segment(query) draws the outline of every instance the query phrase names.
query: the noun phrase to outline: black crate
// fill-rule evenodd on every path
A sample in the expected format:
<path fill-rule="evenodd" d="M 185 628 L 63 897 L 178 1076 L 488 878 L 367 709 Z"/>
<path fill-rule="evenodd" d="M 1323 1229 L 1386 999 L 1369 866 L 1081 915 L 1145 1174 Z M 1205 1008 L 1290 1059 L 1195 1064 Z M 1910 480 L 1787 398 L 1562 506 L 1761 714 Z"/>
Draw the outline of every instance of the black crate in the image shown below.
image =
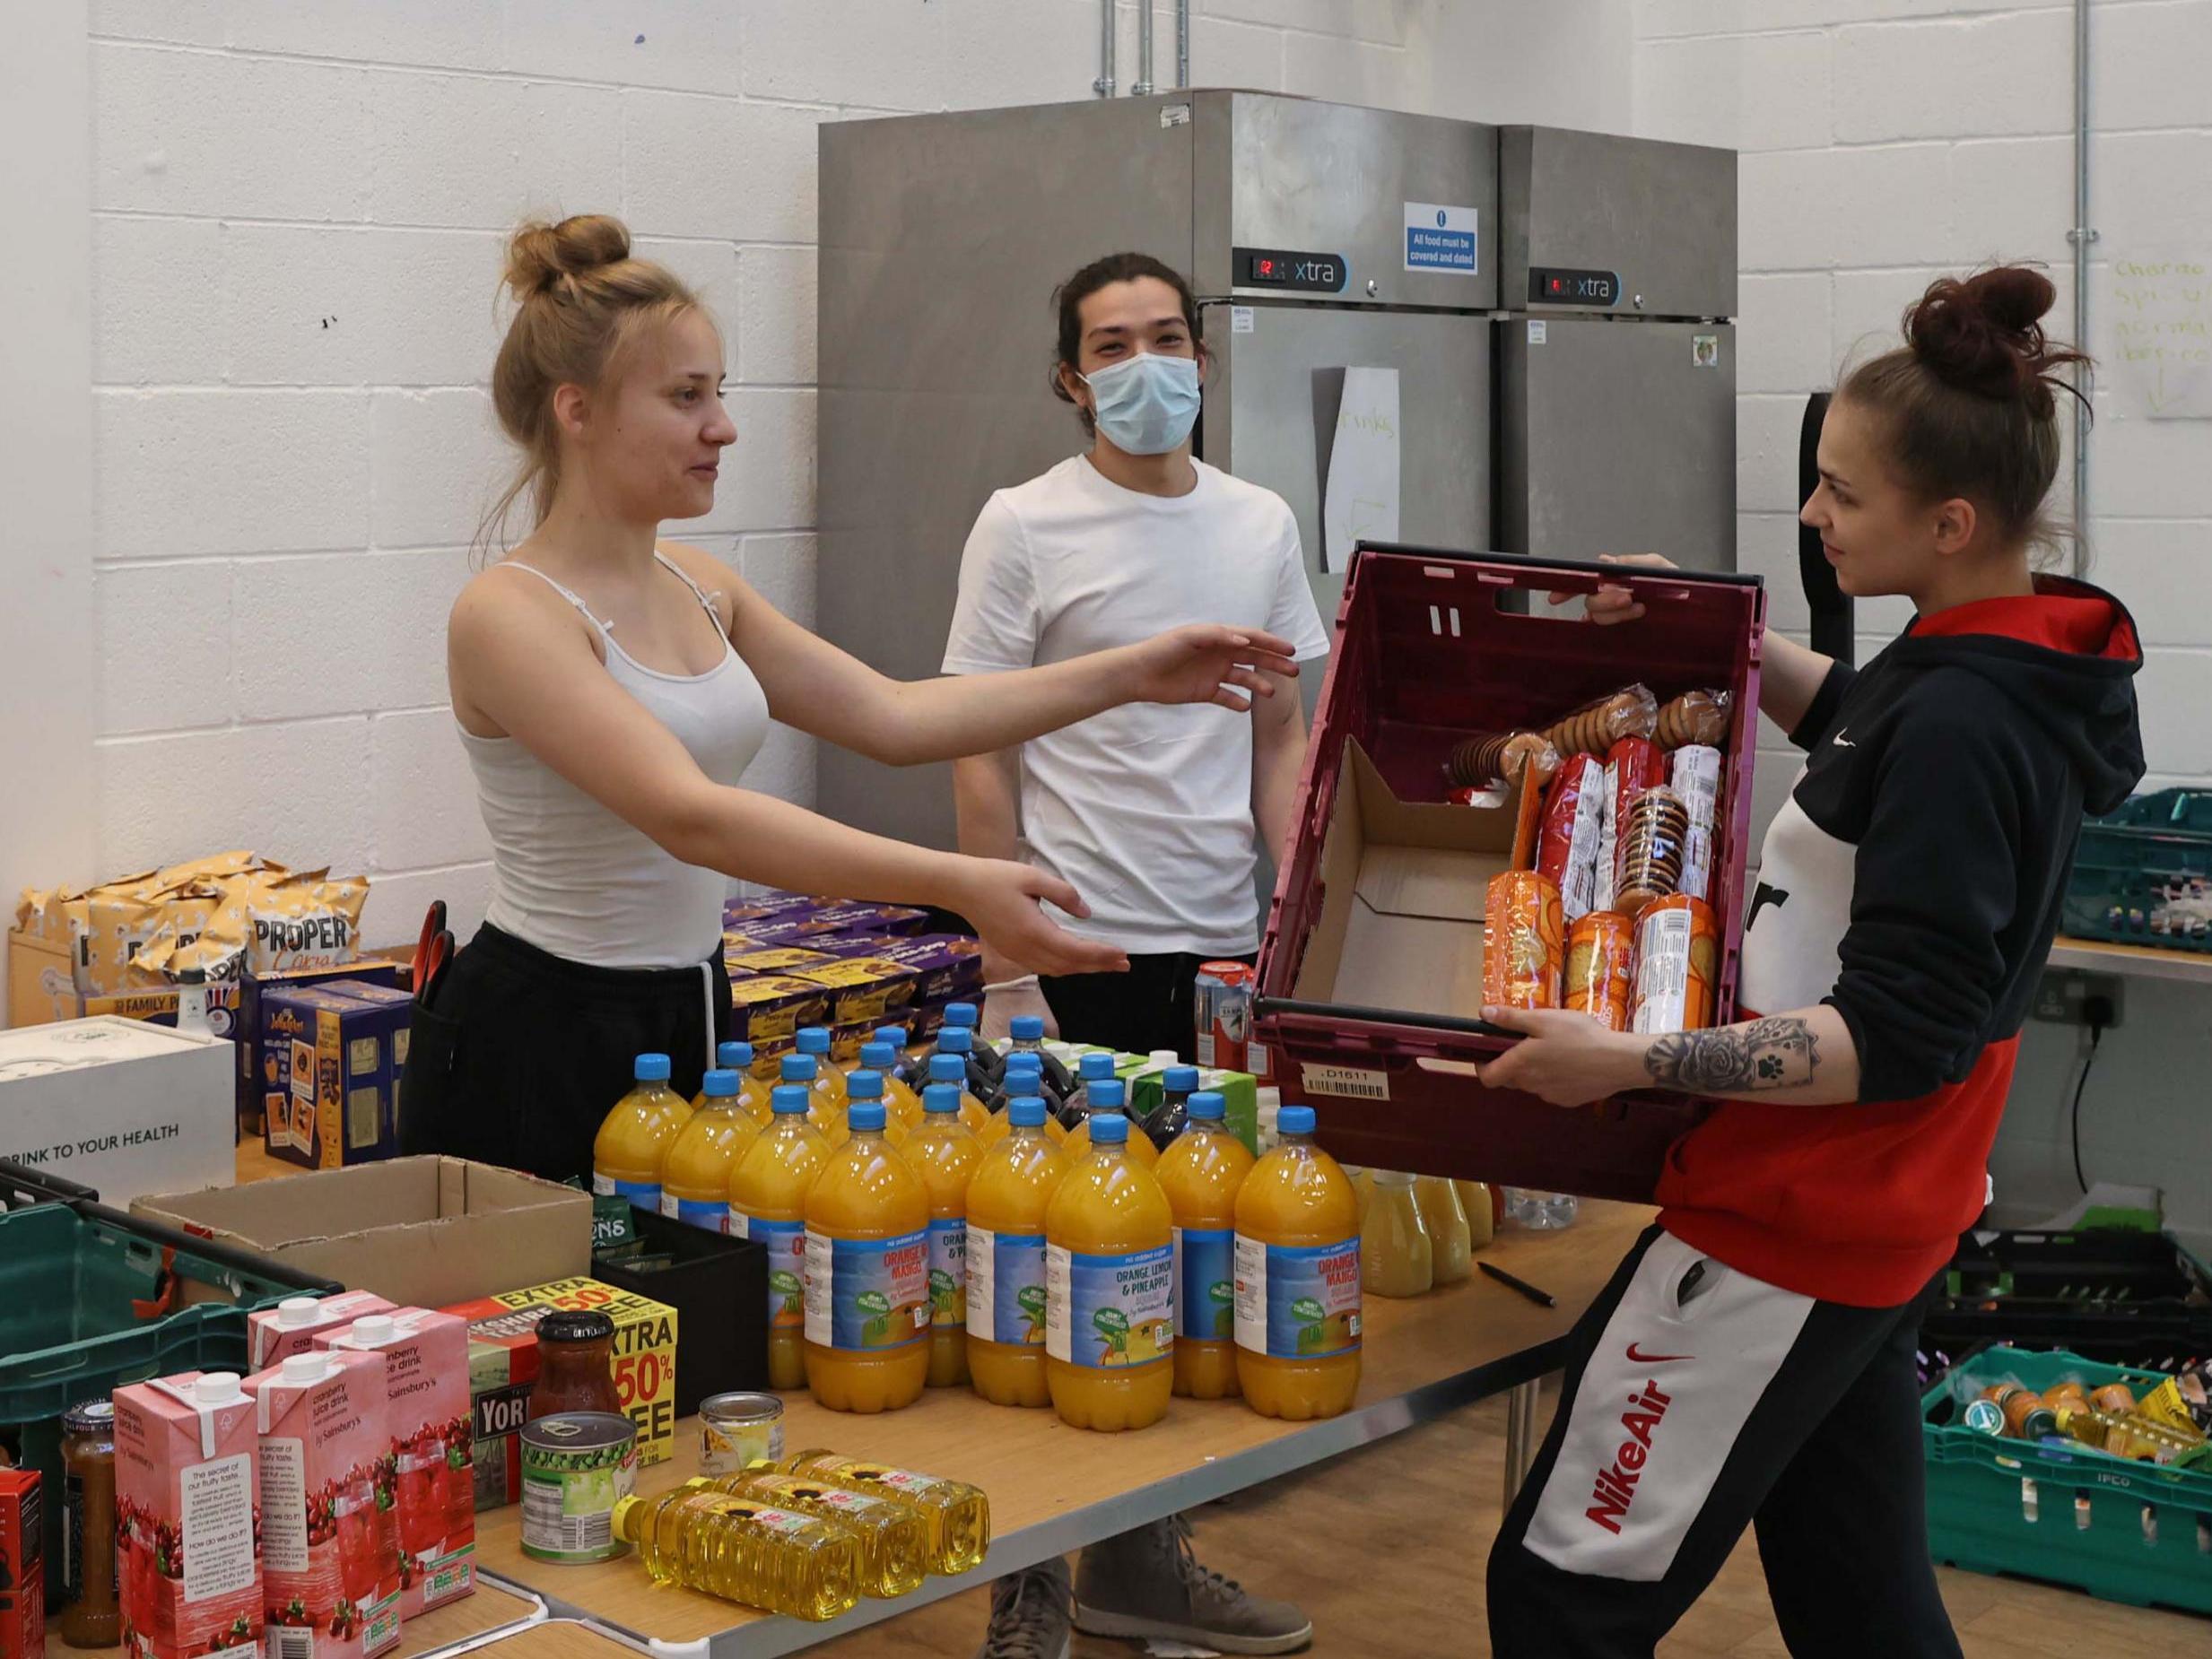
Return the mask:
<path fill-rule="evenodd" d="M 1920 1347 L 1955 1355 L 1997 1342 L 2026 1349 L 2063 1349 L 2102 1362 L 2169 1370 L 2191 1359 L 2212 1355 L 2212 1311 L 2189 1261 L 2173 1240 L 2162 1235 L 2129 1229 L 2086 1229 L 2059 1232 L 2008 1229 L 1964 1234 L 1938 1296 L 1922 1316 Z"/>
<path fill-rule="evenodd" d="M 597 1259 L 592 1275 L 604 1282 L 648 1297 L 678 1310 L 675 1414 L 682 1419 L 695 1414 L 701 1400 L 718 1392 L 767 1389 L 767 1251 L 762 1244 L 709 1232 L 642 1210 L 634 1214 L 643 1260 L 674 1257 L 667 1265 L 631 1266 L 618 1257 Z"/>

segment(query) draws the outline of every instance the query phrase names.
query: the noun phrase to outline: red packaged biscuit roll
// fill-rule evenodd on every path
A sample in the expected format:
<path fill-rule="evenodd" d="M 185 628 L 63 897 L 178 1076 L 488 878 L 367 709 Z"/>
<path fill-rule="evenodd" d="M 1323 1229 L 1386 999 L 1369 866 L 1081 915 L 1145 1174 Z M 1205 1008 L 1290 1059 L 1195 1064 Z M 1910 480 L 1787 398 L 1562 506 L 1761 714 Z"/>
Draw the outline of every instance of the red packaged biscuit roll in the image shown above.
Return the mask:
<path fill-rule="evenodd" d="M 1537 871 L 1554 882 L 1560 890 L 1563 920 L 1570 925 L 1594 908 L 1599 850 L 1604 833 L 1606 769 L 1592 756 L 1578 755 L 1569 758 L 1554 777 L 1546 797 L 1537 864 Z"/>
<path fill-rule="evenodd" d="M 1486 892 L 1485 922 L 1484 993 L 1485 1005 L 1529 1009 L 1559 1008 L 1563 962 L 1563 942 L 1559 889 L 1550 879 L 1532 870 L 1506 870 L 1491 878 Z"/>
<path fill-rule="evenodd" d="M 1720 932 L 1714 911 L 1703 901 L 1682 894 L 1654 900 L 1637 921 L 1638 951 L 1633 1030 L 1644 1036 L 1706 1029 L 1712 1023 L 1720 952 Z"/>
<path fill-rule="evenodd" d="M 1627 1031 L 1631 1026 L 1634 992 L 1634 923 L 1616 912 L 1593 911 L 1573 923 L 1570 930 L 1563 984 L 1564 1006 L 1571 1012 L 1585 1012 L 1615 1031 Z"/>

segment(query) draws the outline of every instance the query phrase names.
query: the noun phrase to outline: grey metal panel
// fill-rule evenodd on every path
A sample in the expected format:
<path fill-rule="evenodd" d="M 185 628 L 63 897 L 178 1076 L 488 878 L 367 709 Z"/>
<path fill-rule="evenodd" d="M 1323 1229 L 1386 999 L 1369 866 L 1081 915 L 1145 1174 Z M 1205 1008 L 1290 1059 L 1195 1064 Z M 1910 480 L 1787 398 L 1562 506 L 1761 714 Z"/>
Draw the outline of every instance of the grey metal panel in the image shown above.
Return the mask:
<path fill-rule="evenodd" d="M 1239 92 L 1206 96 L 1194 110 L 1198 134 L 1196 280 L 1203 293 L 1283 298 L 1274 288 L 1234 288 L 1229 252 L 1232 246 L 1339 254 L 1349 263 L 1350 281 L 1341 295 L 1299 294 L 1301 301 L 1488 309 L 1497 304 L 1497 129 L 1489 126 L 1260 93 Z M 1409 202 L 1475 208 L 1477 214 L 1477 274 L 1472 276 L 1405 269 L 1405 207 Z"/>
<path fill-rule="evenodd" d="M 1333 623 L 1345 577 L 1322 572 L 1322 496 L 1345 367 L 1391 367 L 1399 373 L 1401 491 L 1399 540 L 1455 549 L 1491 546 L 1491 368 L 1493 325 L 1485 318 L 1433 312 L 1354 311 L 1335 307 L 1252 305 L 1250 333 L 1234 333 L 1231 304 L 1209 301 L 1202 310 L 1207 344 L 1216 361 L 1201 435 L 1201 453 L 1211 464 L 1282 494 L 1297 517 L 1308 574 L 1325 624 Z M 1304 676 L 1309 706 L 1319 690 L 1319 674 Z"/>
<path fill-rule="evenodd" d="M 1085 443 L 1074 413 L 1048 389 L 1056 325 L 1049 302 L 1054 285 L 1093 256 L 1136 248 L 1187 270 L 1191 257 L 1191 127 L 1160 124 L 1160 99 L 1120 100 L 832 124 L 821 128 L 818 631 L 896 679 L 924 679 L 937 673 L 954 604 L 961 549 L 989 492 L 1040 473 Z M 890 769 L 824 743 L 816 770 L 821 810 L 855 826 L 945 847 L 954 839 L 949 768 Z"/>
<path fill-rule="evenodd" d="M 1513 317 L 1502 323 L 1498 544 L 1508 551 L 1584 560 L 1604 552 L 1655 552 L 1694 569 L 1728 570 L 1736 568 L 1735 335 L 1731 325 L 1552 317 L 1545 319 Z M 1700 337 L 1714 342 L 1711 367 L 1698 361 Z M 1528 343 L 1531 326 L 1544 330 L 1543 343 Z"/>
<path fill-rule="evenodd" d="M 1617 272 L 1622 293 L 1614 311 L 1655 317 L 1733 317 L 1737 312 L 1737 156 L 1732 151 L 1537 126 L 1500 128 L 1500 305 L 1513 310 L 1529 307 L 1528 273 L 1530 265 Z"/>

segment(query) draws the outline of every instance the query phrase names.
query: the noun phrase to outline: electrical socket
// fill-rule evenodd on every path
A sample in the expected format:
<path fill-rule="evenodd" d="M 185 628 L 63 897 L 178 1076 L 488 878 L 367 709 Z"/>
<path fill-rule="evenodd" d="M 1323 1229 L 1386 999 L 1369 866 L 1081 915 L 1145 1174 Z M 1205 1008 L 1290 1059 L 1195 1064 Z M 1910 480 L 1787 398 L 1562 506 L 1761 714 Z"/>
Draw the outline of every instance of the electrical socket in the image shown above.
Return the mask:
<path fill-rule="evenodd" d="M 2046 968 L 2040 978 L 2031 1016 L 2038 1021 L 2087 1027 L 2093 1023 L 2085 1010 L 2092 999 L 2103 999 L 2109 1006 L 2112 1018 L 2103 1022 L 2104 1030 L 2115 1029 L 2124 1022 L 2124 984 L 2119 976 L 2072 968 Z"/>

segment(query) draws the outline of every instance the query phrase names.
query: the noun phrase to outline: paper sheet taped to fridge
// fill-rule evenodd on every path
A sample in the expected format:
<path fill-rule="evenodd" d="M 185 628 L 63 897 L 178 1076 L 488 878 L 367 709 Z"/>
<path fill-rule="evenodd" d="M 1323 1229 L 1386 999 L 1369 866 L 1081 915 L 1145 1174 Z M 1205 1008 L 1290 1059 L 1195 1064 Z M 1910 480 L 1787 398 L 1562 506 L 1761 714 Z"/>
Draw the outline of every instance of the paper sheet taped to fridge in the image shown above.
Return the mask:
<path fill-rule="evenodd" d="M 1400 414 L 1398 373 L 1392 368 L 1347 367 L 1345 371 L 1323 497 L 1323 569 L 1337 573 L 1347 569 L 1353 548 L 1360 539 L 1396 541 L 1399 534 L 1400 474 Z"/>
<path fill-rule="evenodd" d="M 2127 415 L 2168 420 L 2212 418 L 2212 248 L 2199 250 L 2114 259 L 2106 269 L 2105 315 L 2112 319 L 2113 343 L 2100 377 L 2106 393 Z"/>

